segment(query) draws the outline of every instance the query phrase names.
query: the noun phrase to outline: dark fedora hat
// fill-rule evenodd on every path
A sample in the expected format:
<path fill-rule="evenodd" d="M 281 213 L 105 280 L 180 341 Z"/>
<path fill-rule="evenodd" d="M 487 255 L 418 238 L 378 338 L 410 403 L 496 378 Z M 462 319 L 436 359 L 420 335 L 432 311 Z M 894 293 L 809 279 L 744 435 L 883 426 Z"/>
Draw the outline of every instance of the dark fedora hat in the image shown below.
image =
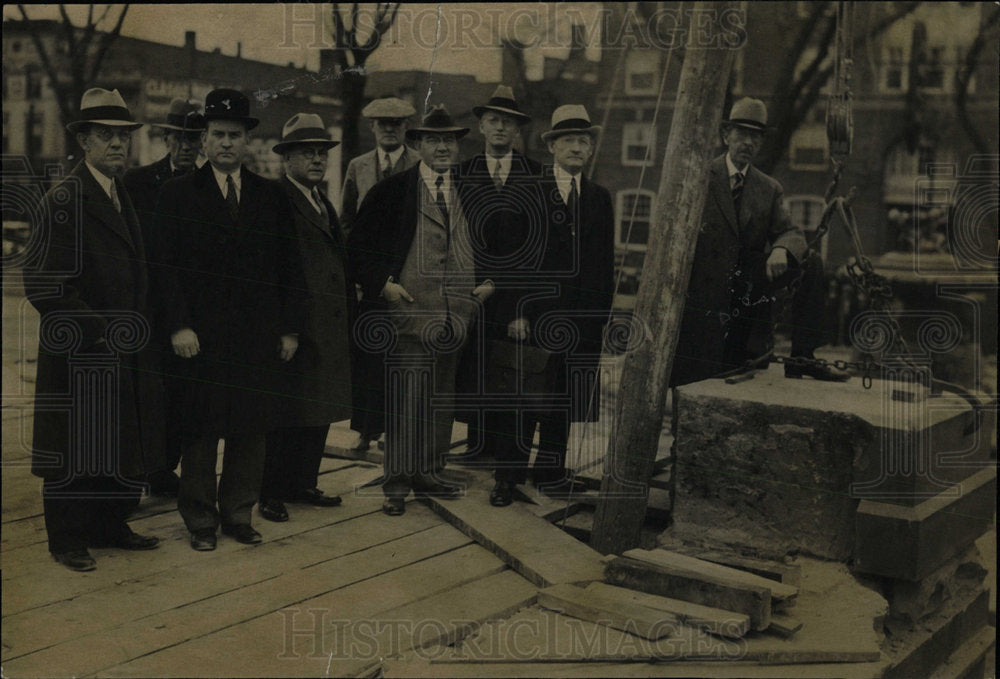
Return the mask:
<path fill-rule="evenodd" d="M 205 118 L 201 111 L 201 102 L 197 100 L 191 100 L 180 98 L 175 98 L 171 102 L 166 118 L 166 123 L 152 123 L 154 127 L 182 132 L 189 131 L 200 131 L 204 129 L 206 124 Z"/>
<path fill-rule="evenodd" d="M 283 127 L 281 141 L 273 146 L 272 150 L 280 155 L 295 145 L 308 144 L 318 144 L 330 149 L 337 146 L 341 143 L 333 140 L 331 135 L 325 128 L 319 115 L 307 113 L 297 113 L 288 120 Z"/>
<path fill-rule="evenodd" d="M 72 133 L 76 133 L 83 127 L 90 124 L 97 124 L 114 127 L 127 127 L 134 130 L 140 128 L 143 124 L 134 120 L 121 95 L 117 89 L 111 91 L 101 88 L 91 88 L 84 92 L 81 98 L 79 120 L 68 123 L 65 127 Z"/>
<path fill-rule="evenodd" d="M 503 85 L 499 85 L 489 100 L 485 105 L 477 106 L 473 107 L 473 112 L 479 119 L 488 111 L 494 111 L 512 116 L 517 120 L 519 124 L 524 124 L 531 121 L 531 117 L 520 110 L 514 98 L 513 92 L 510 87 Z"/>
<path fill-rule="evenodd" d="M 471 129 L 466 127 L 456 126 L 445 106 L 441 104 L 432 108 L 423 118 L 420 126 L 408 129 L 405 136 L 409 140 L 419 139 L 423 134 L 431 134 L 454 133 L 458 139 L 464 137 Z"/>
<path fill-rule="evenodd" d="M 767 127 L 767 108 L 762 100 L 745 97 L 733 103 L 728 120 L 722 122 L 722 127 L 736 126 L 758 131 L 765 131 Z"/>
<path fill-rule="evenodd" d="M 247 130 L 255 128 L 259 123 L 258 119 L 250 116 L 250 101 L 243 93 L 233 89 L 222 88 L 211 91 L 206 97 L 205 112 L 206 123 L 213 120 L 232 120 L 244 123 Z"/>

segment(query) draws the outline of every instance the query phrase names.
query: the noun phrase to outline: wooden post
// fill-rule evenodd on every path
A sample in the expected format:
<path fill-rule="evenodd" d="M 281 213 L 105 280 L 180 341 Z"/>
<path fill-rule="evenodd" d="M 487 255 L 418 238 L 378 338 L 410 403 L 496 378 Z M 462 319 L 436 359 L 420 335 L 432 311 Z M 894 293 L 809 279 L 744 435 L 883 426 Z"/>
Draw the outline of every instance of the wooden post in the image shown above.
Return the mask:
<path fill-rule="evenodd" d="M 648 484 L 660 437 L 666 397 L 692 263 L 708 186 L 708 168 L 713 150 L 718 146 L 726 88 L 737 47 L 732 22 L 737 2 L 697 2 L 693 11 L 673 117 L 664 157 L 656 205 L 656 220 L 650 235 L 634 312 L 636 320 L 650 329 L 652 336 L 630 344 L 625 360 L 606 465 L 590 546 L 603 553 L 618 553 L 639 546 L 640 532 L 646 509 Z"/>

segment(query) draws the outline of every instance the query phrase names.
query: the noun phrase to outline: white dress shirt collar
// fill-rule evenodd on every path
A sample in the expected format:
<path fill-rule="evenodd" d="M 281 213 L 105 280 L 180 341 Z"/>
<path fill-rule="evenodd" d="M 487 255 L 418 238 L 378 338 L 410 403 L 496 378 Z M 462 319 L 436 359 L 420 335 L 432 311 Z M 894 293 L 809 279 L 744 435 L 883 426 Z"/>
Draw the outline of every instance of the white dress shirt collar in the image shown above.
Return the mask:
<path fill-rule="evenodd" d="M 377 153 L 378 159 L 377 163 L 380 170 L 385 171 L 385 156 L 388 153 L 390 161 L 389 169 L 391 169 L 397 165 L 401 157 L 405 151 L 405 144 L 402 144 L 394 150 L 388 152 L 386 151 L 380 147 L 377 147 Z"/>
<path fill-rule="evenodd" d="M 505 185 L 511 171 L 513 155 L 512 151 L 508 151 L 505 155 L 498 159 L 488 153 L 484 153 L 486 161 L 488 173 L 492 179 L 495 173 L 497 161 L 500 161 L 500 179 Z"/>
<path fill-rule="evenodd" d="M 286 174 L 287 179 L 302 192 L 313 207 L 321 214 L 322 210 L 315 200 L 312 189 L 308 188 L 289 175 Z"/>
<path fill-rule="evenodd" d="M 554 164 L 553 169 L 554 177 L 559 191 L 564 203 L 568 204 L 571 187 L 571 179 L 575 177 L 576 181 L 578 196 L 582 189 L 581 183 L 582 173 L 573 175 L 566 171 L 559 164 Z"/>
<path fill-rule="evenodd" d="M 114 181 L 112 177 L 109 177 L 98 170 L 91 164 L 87 161 L 84 162 L 95 179 L 114 204 L 114 199 L 112 196 L 112 188 Z"/>
<path fill-rule="evenodd" d="M 237 168 L 231 175 L 221 172 L 213 164 L 211 168 L 221 193 L 224 198 L 227 194 L 227 177 L 232 176 L 235 184 L 237 195 L 237 200 L 241 199 L 241 168 Z"/>

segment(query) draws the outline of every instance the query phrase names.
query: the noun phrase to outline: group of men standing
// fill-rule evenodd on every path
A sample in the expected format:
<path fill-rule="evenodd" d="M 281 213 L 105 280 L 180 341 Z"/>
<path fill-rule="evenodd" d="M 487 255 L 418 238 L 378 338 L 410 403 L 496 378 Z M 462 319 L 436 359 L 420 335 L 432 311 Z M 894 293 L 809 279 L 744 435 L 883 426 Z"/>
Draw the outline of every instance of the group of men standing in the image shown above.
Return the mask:
<path fill-rule="evenodd" d="M 153 550 L 159 541 L 133 532 L 126 521 L 147 482 L 156 494 L 175 495 L 194 550 L 214 550 L 218 529 L 245 545 L 262 542 L 250 519 L 254 504 L 269 521 L 289 521 L 286 502 L 336 507 L 342 500 L 317 489 L 318 468 L 331 423 L 350 417 L 361 449 L 385 432 L 384 513 L 403 515 L 408 494 L 454 499 L 462 492 L 442 474 L 457 408 L 469 418 L 472 446 L 496 467 L 490 504 L 507 507 L 529 475 L 541 491 L 560 498 L 581 490 L 565 463 L 570 422 L 597 420 L 600 407 L 599 361 L 614 290 L 614 217 L 610 193 L 584 176 L 599 130 L 581 105 L 559 106 L 541 137 L 553 159 L 544 166 L 515 149 L 522 126 L 531 120 L 504 85 L 475 110 L 485 150 L 460 164 L 459 140 L 470 132 L 438 105 L 411 127 L 412 106 L 392 96 L 366 106 L 377 148 L 351 161 L 343 187 L 342 223 L 321 187 L 334 142 L 319 116 L 302 112 L 288 119 L 273 150 L 284 158 L 284 177 L 278 182 L 262 178 L 243 165 L 251 131 L 258 125 L 245 94 L 228 88 L 209 92 L 203 110 L 197 102 L 175 101 L 163 127 L 169 154 L 150 166 L 123 172 L 136 123 L 117 90 L 91 89 L 82 96 L 80 119 L 70 124 L 85 158 L 43 201 L 45 253 L 25 274 L 28 297 L 42 315 L 32 469 L 41 478 L 50 552 L 74 571 L 96 568 L 88 546 Z M 767 121 L 762 102 L 736 103 L 722 133 L 729 151 L 714 163 L 706 211 L 673 383 L 705 378 L 752 356 L 751 330 L 770 326 L 759 309 L 733 324 L 718 323 L 746 299 L 737 285 L 780 287 L 792 271 L 800 281 L 795 309 L 814 314 L 818 280 L 802 239 L 782 208 L 780 185 L 750 166 Z M 817 338 L 799 332 L 792 351 L 810 357 Z M 68 217 L 60 207 L 70 188 L 82 206 Z M 825 369 L 795 369 L 818 379 L 843 379 Z M 68 393 L 76 399 L 67 413 L 50 406 Z M 215 481 L 219 443 L 225 441 L 221 476 Z M 537 455 L 528 469 L 537 429 Z"/>

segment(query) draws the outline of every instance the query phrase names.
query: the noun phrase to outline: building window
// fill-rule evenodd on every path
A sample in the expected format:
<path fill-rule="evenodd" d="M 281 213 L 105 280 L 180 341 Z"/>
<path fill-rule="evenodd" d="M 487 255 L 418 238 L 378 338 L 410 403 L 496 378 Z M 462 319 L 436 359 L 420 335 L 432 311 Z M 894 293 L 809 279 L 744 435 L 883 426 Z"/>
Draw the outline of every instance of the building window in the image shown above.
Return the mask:
<path fill-rule="evenodd" d="M 792 134 L 789 144 L 789 163 L 791 168 L 797 170 L 813 170 L 826 171 L 829 155 L 829 148 L 825 125 L 819 124 L 810 124 L 802 126 Z"/>
<path fill-rule="evenodd" d="M 617 210 L 616 247 L 628 249 L 640 249 L 645 250 L 654 216 L 654 205 L 655 195 L 651 190 L 621 190 L 617 195 Z"/>
<path fill-rule="evenodd" d="M 907 66 L 903 48 L 900 46 L 887 46 L 885 60 L 883 67 L 882 90 L 888 92 L 896 92 L 903 91 L 907 86 Z"/>
<path fill-rule="evenodd" d="M 28 139 L 29 143 L 27 153 L 28 157 L 36 157 L 41 155 L 43 148 L 45 125 L 45 117 L 43 111 L 36 111 L 33 107 L 29 109 L 28 119 L 30 124 Z"/>
<path fill-rule="evenodd" d="M 944 54 L 946 49 L 942 46 L 929 46 L 924 53 L 924 61 L 921 74 L 920 85 L 923 89 L 933 91 L 941 92 L 945 91 L 946 87 L 945 71 L 946 71 Z"/>
<path fill-rule="evenodd" d="M 626 95 L 649 95 L 656 94 L 658 89 L 659 57 L 657 50 L 631 50 L 626 58 L 625 91 Z"/>
<path fill-rule="evenodd" d="M 641 122 L 624 123 L 622 139 L 622 166 L 653 166 L 655 158 L 656 130 L 652 123 Z"/>

